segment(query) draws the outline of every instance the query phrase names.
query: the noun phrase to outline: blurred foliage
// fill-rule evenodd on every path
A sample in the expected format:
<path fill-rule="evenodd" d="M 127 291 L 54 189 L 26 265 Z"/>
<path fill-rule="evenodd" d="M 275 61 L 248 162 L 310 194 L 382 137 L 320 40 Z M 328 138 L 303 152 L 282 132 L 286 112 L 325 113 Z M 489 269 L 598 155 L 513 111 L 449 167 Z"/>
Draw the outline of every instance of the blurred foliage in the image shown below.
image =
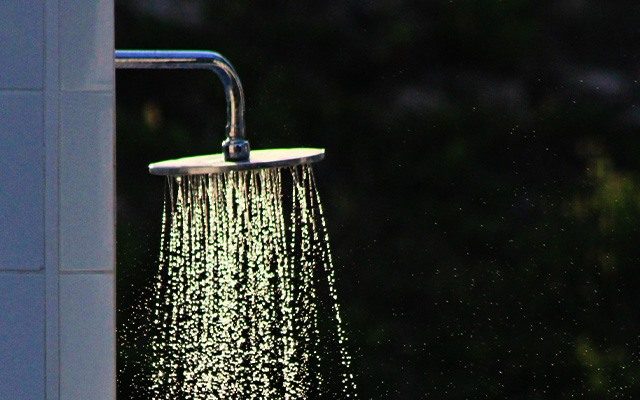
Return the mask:
<path fill-rule="evenodd" d="M 406 0 L 301 2 L 116 0 L 116 44 L 118 48 L 193 48 L 218 50 L 233 62 L 243 80 L 247 101 L 247 126 L 253 147 L 326 146 L 328 159 L 316 167 L 337 262 L 340 293 L 362 399 L 612 399 L 640 397 L 640 140 L 639 77 L 640 56 L 639 5 L 633 2 L 584 0 L 538 1 L 511 0 L 411 1 Z M 146 175 L 146 163 L 172 157 L 217 151 L 224 131 L 224 100 L 215 77 L 204 73 L 119 71 L 117 80 L 118 242 L 118 294 L 120 327 L 134 316 L 132 308 L 153 271 L 160 229 L 162 179 Z M 132 363 L 141 357 L 130 345 L 121 351 L 119 396 L 131 399 Z"/>

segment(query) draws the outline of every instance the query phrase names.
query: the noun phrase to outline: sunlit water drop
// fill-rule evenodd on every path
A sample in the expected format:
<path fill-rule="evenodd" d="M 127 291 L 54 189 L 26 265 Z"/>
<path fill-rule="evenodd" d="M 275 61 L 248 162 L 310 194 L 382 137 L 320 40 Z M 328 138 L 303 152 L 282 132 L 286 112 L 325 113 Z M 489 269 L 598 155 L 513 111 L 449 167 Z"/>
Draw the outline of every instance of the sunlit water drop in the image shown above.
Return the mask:
<path fill-rule="evenodd" d="M 234 172 L 223 174 L 168 178 L 159 263 L 152 296 L 140 310 L 149 313 L 152 326 L 142 330 L 148 354 L 146 373 L 140 375 L 139 391 L 151 399 L 330 399 L 357 398 L 335 286 L 335 275 L 322 208 L 311 166 L 301 166 L 292 168 Z"/>

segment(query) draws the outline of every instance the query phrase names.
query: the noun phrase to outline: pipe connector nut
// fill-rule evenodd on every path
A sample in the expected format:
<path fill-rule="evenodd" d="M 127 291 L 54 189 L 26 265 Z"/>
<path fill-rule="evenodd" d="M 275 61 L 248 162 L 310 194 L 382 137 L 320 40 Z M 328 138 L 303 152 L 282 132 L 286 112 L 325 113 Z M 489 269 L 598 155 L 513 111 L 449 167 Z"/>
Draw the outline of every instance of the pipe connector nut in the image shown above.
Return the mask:
<path fill-rule="evenodd" d="M 236 162 L 249 160 L 250 148 L 249 143 L 247 140 L 236 138 L 227 138 L 222 144 L 225 161 Z"/>

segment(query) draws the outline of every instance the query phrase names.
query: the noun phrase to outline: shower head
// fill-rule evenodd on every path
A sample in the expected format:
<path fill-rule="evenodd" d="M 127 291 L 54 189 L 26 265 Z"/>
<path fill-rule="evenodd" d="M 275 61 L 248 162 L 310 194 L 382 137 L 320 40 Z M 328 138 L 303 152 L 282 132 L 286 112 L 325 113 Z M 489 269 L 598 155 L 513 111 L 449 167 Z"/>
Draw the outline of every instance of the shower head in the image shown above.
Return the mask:
<path fill-rule="evenodd" d="M 285 167 L 311 163 L 324 159 L 324 149 L 312 148 L 289 148 L 287 149 L 273 149 L 255 150 L 251 152 L 249 160 L 245 161 L 233 162 L 225 161 L 223 154 L 204 155 L 157 162 L 149 165 L 149 173 L 157 175 L 189 175 L 222 173 L 230 171 Z"/>
<path fill-rule="evenodd" d="M 274 149 L 259 150 L 251 152 L 249 144 L 245 136 L 244 111 L 244 96 L 240 80 L 235 70 L 229 61 L 218 53 L 210 51 L 170 50 L 115 50 L 115 66 L 119 69 L 205 69 L 216 73 L 223 85 L 227 103 L 227 115 L 228 119 L 226 137 L 222 144 L 222 153 L 169 160 L 148 165 L 150 173 L 158 175 L 186 175 L 220 173 L 229 171 L 292 166 L 315 162 L 324 159 L 324 149 L 308 148 Z"/>

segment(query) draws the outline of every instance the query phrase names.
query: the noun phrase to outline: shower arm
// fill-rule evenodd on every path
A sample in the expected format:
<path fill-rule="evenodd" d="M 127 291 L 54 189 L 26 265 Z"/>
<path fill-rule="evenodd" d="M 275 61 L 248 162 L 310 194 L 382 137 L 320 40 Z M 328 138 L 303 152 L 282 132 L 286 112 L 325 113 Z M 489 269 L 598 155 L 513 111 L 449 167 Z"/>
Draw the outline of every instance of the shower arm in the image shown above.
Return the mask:
<path fill-rule="evenodd" d="M 225 160 L 235 162 L 249 160 L 250 145 L 245 136 L 244 111 L 244 96 L 240 80 L 235 70 L 229 61 L 220 54 L 210 51 L 170 50 L 115 50 L 115 69 L 198 69 L 214 71 L 223 84 L 227 105 L 227 136 L 222 145 Z"/>

